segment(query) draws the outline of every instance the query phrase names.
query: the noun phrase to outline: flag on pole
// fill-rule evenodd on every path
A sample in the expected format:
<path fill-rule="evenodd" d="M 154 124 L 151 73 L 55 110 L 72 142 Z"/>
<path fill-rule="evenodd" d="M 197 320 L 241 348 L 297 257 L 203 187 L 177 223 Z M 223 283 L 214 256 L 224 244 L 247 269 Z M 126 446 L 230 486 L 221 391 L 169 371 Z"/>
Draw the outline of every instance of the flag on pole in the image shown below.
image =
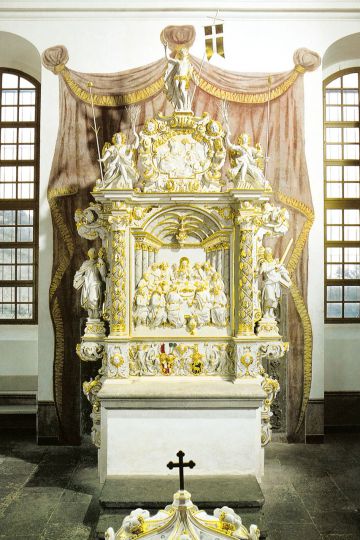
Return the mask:
<path fill-rule="evenodd" d="M 224 47 L 223 34 L 223 24 L 212 24 L 204 27 L 205 35 L 205 46 L 207 59 L 210 60 L 214 53 L 214 52 L 218 54 L 225 59 Z"/>

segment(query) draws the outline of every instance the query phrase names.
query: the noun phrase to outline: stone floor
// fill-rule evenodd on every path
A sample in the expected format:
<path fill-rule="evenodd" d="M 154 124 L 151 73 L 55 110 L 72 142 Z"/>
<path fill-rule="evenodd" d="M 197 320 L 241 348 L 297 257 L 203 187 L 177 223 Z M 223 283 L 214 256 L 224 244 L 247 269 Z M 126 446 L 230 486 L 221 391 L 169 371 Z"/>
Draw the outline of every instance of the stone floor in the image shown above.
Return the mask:
<path fill-rule="evenodd" d="M 283 443 L 273 443 L 266 450 L 265 478 L 262 485 L 266 501 L 257 525 L 268 528 L 270 540 L 360 540 L 360 434 L 352 435 L 343 434 L 328 436 L 324 445 L 290 445 Z M 96 451 L 89 443 L 81 447 L 37 447 L 31 435 L 20 438 L 0 432 L 0 539 L 30 539 L 31 540 L 93 539 L 98 515 L 98 497 L 100 489 L 97 479 L 96 466 Z M 246 516 L 242 516 L 246 525 Z"/>

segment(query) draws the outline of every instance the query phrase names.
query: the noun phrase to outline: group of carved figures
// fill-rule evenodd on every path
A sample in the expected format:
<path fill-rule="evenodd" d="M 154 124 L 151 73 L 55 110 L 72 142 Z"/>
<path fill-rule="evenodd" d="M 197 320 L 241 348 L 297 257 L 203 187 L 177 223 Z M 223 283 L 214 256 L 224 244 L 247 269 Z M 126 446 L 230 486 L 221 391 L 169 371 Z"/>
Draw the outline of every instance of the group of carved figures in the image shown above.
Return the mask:
<path fill-rule="evenodd" d="M 183 257 L 178 264 L 174 264 L 170 267 L 167 262 L 153 263 L 143 275 L 136 290 L 134 302 L 134 322 L 136 326 L 145 325 L 154 328 L 167 324 L 174 328 L 184 328 L 187 324 L 190 330 L 211 324 L 220 327 L 226 326 L 228 318 L 228 300 L 224 291 L 225 286 L 221 276 L 208 262 L 191 264 L 187 257 Z"/>
<path fill-rule="evenodd" d="M 168 325 L 174 328 L 182 328 L 187 325 L 190 330 L 212 324 L 218 327 L 225 327 L 228 321 L 229 311 L 229 303 L 225 291 L 225 286 L 222 278 L 209 262 L 190 264 L 188 257 L 183 257 L 178 264 L 174 264 L 170 267 L 167 262 L 153 263 L 143 275 L 135 292 L 133 318 L 135 326 L 145 325 L 153 328 Z M 88 251 L 88 260 L 84 261 L 74 277 L 74 287 L 81 290 L 81 306 L 88 311 L 89 319 L 99 319 L 102 313 L 107 275 L 107 269 L 102 248 L 96 255 L 96 249 L 92 248 Z M 265 248 L 260 270 L 263 280 L 261 292 L 262 319 L 276 320 L 276 312 L 281 296 L 281 287 L 290 287 L 291 281 L 289 274 L 285 267 L 278 259 L 273 257 L 271 248 Z"/>

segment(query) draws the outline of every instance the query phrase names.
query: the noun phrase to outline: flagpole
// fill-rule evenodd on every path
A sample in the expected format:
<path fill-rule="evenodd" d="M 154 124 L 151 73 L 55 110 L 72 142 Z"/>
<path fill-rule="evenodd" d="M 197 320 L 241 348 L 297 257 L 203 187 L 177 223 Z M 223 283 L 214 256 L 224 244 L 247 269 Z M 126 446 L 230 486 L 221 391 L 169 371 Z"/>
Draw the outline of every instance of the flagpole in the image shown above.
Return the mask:
<path fill-rule="evenodd" d="M 200 71 L 199 69 L 198 77 L 200 78 L 202 71 L 205 59 L 206 53 L 206 47 L 205 49 L 200 66 Z M 191 109 L 192 105 L 197 86 L 195 82 L 195 87 L 193 93 L 191 97 L 190 103 L 190 107 Z M 219 10 L 218 8 L 216 14 L 213 18 L 213 21 L 211 26 L 214 26 L 219 14 Z"/>
<path fill-rule="evenodd" d="M 94 125 L 91 125 L 91 127 L 95 133 L 97 148 L 99 165 L 102 183 L 103 184 L 104 183 L 103 172 L 101 162 L 101 158 L 98 134 L 100 127 L 98 128 L 97 126 L 95 113 L 94 106 L 94 101 L 92 91 L 93 84 L 90 80 L 87 84 L 87 85 L 89 89 L 91 105 Z"/>

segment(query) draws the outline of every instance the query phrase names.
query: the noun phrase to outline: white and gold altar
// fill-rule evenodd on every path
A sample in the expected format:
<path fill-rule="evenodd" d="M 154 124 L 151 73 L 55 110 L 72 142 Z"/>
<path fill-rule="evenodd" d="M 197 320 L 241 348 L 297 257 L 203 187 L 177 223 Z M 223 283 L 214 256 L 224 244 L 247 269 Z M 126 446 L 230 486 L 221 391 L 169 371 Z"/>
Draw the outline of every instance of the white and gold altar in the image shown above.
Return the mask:
<path fill-rule="evenodd" d="M 265 239 L 286 234 L 289 216 L 287 210 L 273 205 L 271 181 L 264 176 L 264 156 L 261 146 L 239 127 L 238 134 L 230 134 L 226 105 L 222 104 L 223 122 L 213 120 L 206 112 L 199 118 L 192 111 L 192 97 L 189 82 L 194 76 L 186 47 L 182 47 L 170 57 L 165 44 L 168 67 L 164 76 L 166 96 L 174 106 L 174 114 L 148 118 L 140 131 L 135 130 L 136 107 L 130 112 L 134 120 L 129 141 L 124 133 L 115 133 L 111 142 L 105 144 L 100 158 L 101 174 L 92 193 L 94 200 L 86 209 L 77 210 L 75 218 L 79 235 L 90 240 L 100 239 L 102 246 L 97 252 L 93 247 L 74 278 L 74 286 L 81 291 L 81 304 L 88 314 L 85 330 L 76 351 L 83 362 L 102 362 L 98 375 L 82 386 L 92 406 L 92 437 L 99 450 L 100 480 L 110 476 L 144 474 L 166 474 L 163 469 L 164 456 L 174 453 L 180 446 L 199 462 L 198 474 L 251 474 L 261 479 L 264 460 L 263 448 L 271 439 L 271 405 L 280 388 L 278 382 L 265 373 L 262 364 L 264 358 L 282 358 L 288 346 L 279 334 L 279 302 L 282 290 L 292 284 L 283 261 L 275 258 Z"/>

